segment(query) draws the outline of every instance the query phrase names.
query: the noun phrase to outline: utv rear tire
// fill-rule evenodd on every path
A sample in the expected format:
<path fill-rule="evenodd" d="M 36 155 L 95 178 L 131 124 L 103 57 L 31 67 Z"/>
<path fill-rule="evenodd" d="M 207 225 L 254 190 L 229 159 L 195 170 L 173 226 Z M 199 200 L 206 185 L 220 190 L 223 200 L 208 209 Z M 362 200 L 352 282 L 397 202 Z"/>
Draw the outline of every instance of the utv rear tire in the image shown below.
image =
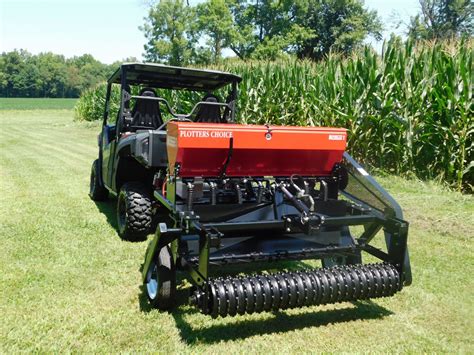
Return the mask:
<path fill-rule="evenodd" d="M 101 182 L 99 171 L 100 173 L 100 166 L 99 161 L 97 158 L 92 165 L 90 179 L 90 186 L 89 195 L 92 200 L 97 201 L 103 201 L 107 199 L 109 194 L 107 189 L 103 185 L 102 180 Z"/>
<path fill-rule="evenodd" d="M 153 218 L 153 211 L 151 195 L 149 191 L 142 183 L 136 182 L 124 183 L 120 190 L 117 201 L 117 216 L 118 232 L 121 238 L 128 241 L 142 241 L 146 240 L 147 235 L 151 233 Z"/>
<path fill-rule="evenodd" d="M 146 276 L 145 284 L 145 288 L 150 305 L 161 310 L 169 310 L 174 306 L 176 293 L 176 270 L 169 246 L 164 246 L 157 254 L 151 262 L 149 269 Z"/>

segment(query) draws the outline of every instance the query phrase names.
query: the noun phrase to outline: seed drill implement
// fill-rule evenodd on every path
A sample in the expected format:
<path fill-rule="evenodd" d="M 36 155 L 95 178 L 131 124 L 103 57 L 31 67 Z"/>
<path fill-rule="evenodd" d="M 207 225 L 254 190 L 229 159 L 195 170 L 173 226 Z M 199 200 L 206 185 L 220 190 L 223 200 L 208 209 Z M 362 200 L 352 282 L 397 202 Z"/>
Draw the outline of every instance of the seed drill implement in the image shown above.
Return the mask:
<path fill-rule="evenodd" d="M 182 273 L 191 283 L 190 302 L 204 314 L 217 317 L 392 296 L 411 283 L 411 272 L 407 247 L 408 225 L 397 202 L 346 152 L 347 131 L 342 128 L 236 124 L 237 88 L 241 78 L 233 74 L 158 65 L 132 63 L 123 65 L 109 80 L 108 93 L 103 132 L 99 138 L 100 155 L 93 167 L 91 181 L 91 197 L 98 200 L 110 193 L 119 196 L 117 211 L 122 237 L 139 239 L 154 232 L 146 252 L 142 273 L 145 292 L 152 306 L 164 310 L 176 306 L 176 273 Z M 176 114 L 172 106 L 160 93 L 164 90 L 187 90 L 206 93 L 189 114 Z M 108 101 L 112 84 L 121 85 L 121 104 L 116 125 L 109 123 Z M 293 263 L 297 268 L 282 269 L 283 261 L 304 261 L 321 260 L 321 267 L 297 267 L 314 263 Z M 133 96 L 131 86 L 141 86 L 140 94 Z M 273 272 L 257 272 L 268 263 Z M 218 96 L 230 87 L 224 101 Z M 166 107 L 166 121 L 160 109 Z"/>

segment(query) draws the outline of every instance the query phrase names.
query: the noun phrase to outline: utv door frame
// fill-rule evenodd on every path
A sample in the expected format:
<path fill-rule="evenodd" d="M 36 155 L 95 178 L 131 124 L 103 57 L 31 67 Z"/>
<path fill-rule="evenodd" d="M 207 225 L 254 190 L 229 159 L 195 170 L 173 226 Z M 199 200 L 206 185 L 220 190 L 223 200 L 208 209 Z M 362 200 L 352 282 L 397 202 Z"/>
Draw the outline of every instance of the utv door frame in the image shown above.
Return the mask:
<path fill-rule="evenodd" d="M 101 144 L 102 144 L 100 151 L 102 156 L 101 158 L 102 174 L 104 184 L 108 190 L 114 193 L 115 184 L 113 180 L 115 175 L 114 173 L 114 169 L 117 158 L 117 148 L 121 133 L 121 127 L 120 123 L 123 116 L 124 102 L 124 89 L 127 83 L 126 76 L 126 70 L 122 66 L 121 71 L 121 81 L 120 85 L 121 99 L 120 106 L 115 125 L 109 125 L 108 121 L 110 110 L 110 104 L 111 92 L 113 83 L 109 82 L 107 86 L 106 101 L 104 115 Z"/>
<path fill-rule="evenodd" d="M 109 124 L 111 91 L 113 83 L 109 82 L 107 86 L 106 100 L 103 120 L 101 138 L 99 143 L 100 145 L 100 157 L 99 157 L 101 164 L 102 180 L 105 186 L 109 191 L 114 192 L 113 189 L 112 176 L 115 151 L 118 137 L 117 125 L 118 117 L 114 124 Z"/>
<path fill-rule="evenodd" d="M 100 177 L 103 184 L 107 189 L 110 186 L 108 178 L 108 163 L 110 155 L 110 145 L 109 128 L 107 124 L 110 108 L 110 103 L 111 91 L 112 83 L 108 82 L 107 87 L 105 105 L 103 116 L 102 130 L 99 139 L 99 163 L 101 168 L 100 171 L 101 176 Z"/>

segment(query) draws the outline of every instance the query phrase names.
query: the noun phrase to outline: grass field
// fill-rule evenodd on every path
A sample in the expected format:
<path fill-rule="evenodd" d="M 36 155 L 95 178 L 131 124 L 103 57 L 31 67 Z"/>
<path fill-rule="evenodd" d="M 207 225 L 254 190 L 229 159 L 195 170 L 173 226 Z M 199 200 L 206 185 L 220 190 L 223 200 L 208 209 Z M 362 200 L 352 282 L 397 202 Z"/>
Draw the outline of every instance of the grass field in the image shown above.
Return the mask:
<path fill-rule="evenodd" d="M 179 294 L 181 305 L 172 313 L 161 313 L 147 307 L 141 286 L 140 274 L 146 243 L 131 243 L 120 241 L 114 229 L 113 202 L 97 205 L 87 197 L 90 164 L 97 154 L 96 141 L 98 126 L 87 126 L 72 121 L 72 111 L 56 110 L 2 110 L 0 114 L 0 233 L 2 244 L 0 251 L 0 353 L 27 351 L 52 351 L 103 352 L 134 351 L 237 353 L 268 352 L 294 353 L 301 352 L 474 352 L 474 301 L 472 293 L 474 286 L 474 199 L 432 184 L 389 177 L 379 179 L 401 203 L 411 224 L 409 243 L 412 263 L 414 283 L 394 297 L 370 302 L 351 303 L 213 320 L 185 304 L 186 296 L 184 288 Z"/>
<path fill-rule="evenodd" d="M 45 98 L 0 98 L 0 110 L 42 110 L 61 109 L 65 109 L 69 110 L 73 108 L 77 100 L 76 98 L 67 99 Z"/>

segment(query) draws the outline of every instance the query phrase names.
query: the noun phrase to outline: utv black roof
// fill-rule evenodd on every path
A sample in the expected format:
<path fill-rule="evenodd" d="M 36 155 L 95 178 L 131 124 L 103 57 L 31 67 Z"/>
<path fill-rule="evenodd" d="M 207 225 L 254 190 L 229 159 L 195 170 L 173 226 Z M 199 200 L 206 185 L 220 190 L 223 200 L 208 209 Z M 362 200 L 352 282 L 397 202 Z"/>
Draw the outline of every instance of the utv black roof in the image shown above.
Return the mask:
<path fill-rule="evenodd" d="M 243 79 L 239 76 L 234 74 L 219 71 L 209 70 L 204 70 L 147 63 L 123 63 L 109 79 L 107 83 L 120 83 L 125 72 L 126 84 L 132 85 L 143 85 L 155 88 L 178 89 L 185 89 L 199 91 L 211 91 L 233 83 L 238 83 Z"/>

